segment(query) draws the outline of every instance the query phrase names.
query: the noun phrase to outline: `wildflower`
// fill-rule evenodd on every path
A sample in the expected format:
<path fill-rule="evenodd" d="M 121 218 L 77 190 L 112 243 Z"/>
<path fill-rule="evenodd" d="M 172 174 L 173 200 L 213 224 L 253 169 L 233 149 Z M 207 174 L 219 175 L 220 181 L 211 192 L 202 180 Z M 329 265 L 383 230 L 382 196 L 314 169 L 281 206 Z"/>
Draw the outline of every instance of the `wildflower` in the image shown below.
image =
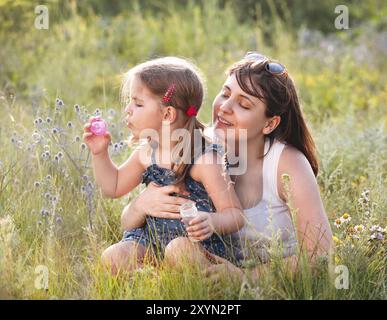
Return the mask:
<path fill-rule="evenodd" d="M 364 232 L 365 230 L 365 229 L 364 225 L 360 224 L 362 225 L 356 225 L 354 228 L 355 232 L 360 233 Z"/>
<path fill-rule="evenodd" d="M 56 217 L 56 222 L 57 224 L 61 224 L 62 222 L 62 218 L 59 216 Z"/>
<path fill-rule="evenodd" d="M 84 181 L 88 181 L 89 178 L 85 173 L 82 177 L 82 178 Z"/>
<path fill-rule="evenodd" d="M 74 108 L 77 113 L 79 113 L 80 109 L 80 107 L 77 103 L 76 105 L 75 103 Z"/>
<path fill-rule="evenodd" d="M 336 255 L 334 259 L 335 259 L 335 262 L 337 265 L 340 264 L 341 260 L 339 256 Z"/>
<path fill-rule="evenodd" d="M 73 126 L 73 125 L 71 121 L 70 120 L 67 124 L 68 129 L 69 128 L 72 128 Z"/>
<path fill-rule="evenodd" d="M 52 122 L 50 121 L 52 121 L 50 117 L 48 117 L 47 116 L 46 121 L 48 124 Z"/>
<path fill-rule="evenodd" d="M 365 198 L 366 196 L 367 198 L 370 192 L 368 189 L 365 189 L 361 194 L 361 196 Z"/>
<path fill-rule="evenodd" d="M 37 143 L 41 141 L 41 137 L 39 133 L 35 131 L 32 135 L 32 138 L 35 143 Z"/>
<path fill-rule="evenodd" d="M 370 239 L 374 240 L 374 239 L 378 240 L 382 240 L 384 239 L 384 235 L 382 233 L 378 232 L 377 233 L 373 233 L 370 237 Z"/>
<path fill-rule="evenodd" d="M 55 155 L 54 160 L 57 162 L 59 162 L 60 159 L 58 155 Z"/>
<path fill-rule="evenodd" d="M 376 232 L 374 231 L 378 232 L 382 232 L 383 230 L 380 225 L 373 225 L 369 228 L 370 232 Z"/>
<path fill-rule="evenodd" d="M 334 225 L 338 228 L 340 228 L 342 224 L 342 220 L 339 218 L 338 218 L 334 221 Z"/>
<path fill-rule="evenodd" d="M 49 192 L 46 192 L 44 195 L 45 199 L 50 199 L 51 196 Z"/>
<path fill-rule="evenodd" d="M 58 200 L 58 197 L 57 196 L 53 196 L 51 199 L 51 200 L 54 205 L 57 204 Z"/>
<path fill-rule="evenodd" d="M 348 213 L 344 213 L 341 218 L 342 222 L 347 222 L 351 221 L 351 217 Z"/>
<path fill-rule="evenodd" d="M 44 208 L 41 210 L 41 214 L 43 218 L 45 218 L 49 215 L 49 211 Z"/>
<path fill-rule="evenodd" d="M 59 151 L 57 155 L 61 158 L 63 157 L 63 154 L 60 150 L 60 153 Z"/>
<path fill-rule="evenodd" d="M 51 180 L 52 178 L 52 176 L 51 175 L 47 175 L 46 178 L 46 180 Z"/>
<path fill-rule="evenodd" d="M 50 157 L 50 152 L 49 151 L 45 151 L 44 153 L 47 159 L 48 158 Z"/>
<path fill-rule="evenodd" d="M 18 148 L 22 148 L 23 144 L 23 141 L 22 140 L 18 140 L 17 142 L 17 146 Z"/>
<path fill-rule="evenodd" d="M 52 128 L 52 132 L 53 134 L 57 134 L 58 133 L 58 129 L 56 128 Z"/>
<path fill-rule="evenodd" d="M 62 100 L 58 98 L 56 98 L 56 105 L 59 107 L 63 106 L 64 104 Z"/>
<path fill-rule="evenodd" d="M 34 121 L 34 124 L 37 126 L 43 123 L 43 121 L 40 117 L 38 119 L 37 117 Z"/>
<path fill-rule="evenodd" d="M 37 223 L 39 227 L 40 226 L 42 225 L 42 221 L 40 220 L 39 219 Z"/>
<path fill-rule="evenodd" d="M 76 142 L 78 142 L 82 139 L 78 136 L 75 136 L 74 141 Z"/>
<path fill-rule="evenodd" d="M 81 149 L 83 150 L 87 149 L 85 148 L 87 147 L 85 143 L 82 143 L 81 145 Z"/>
<path fill-rule="evenodd" d="M 334 236 L 332 236 L 332 239 L 336 245 L 340 245 L 342 242 L 338 237 Z"/>
<path fill-rule="evenodd" d="M 39 181 L 35 181 L 34 184 L 34 185 L 37 189 L 40 185 L 40 182 Z"/>

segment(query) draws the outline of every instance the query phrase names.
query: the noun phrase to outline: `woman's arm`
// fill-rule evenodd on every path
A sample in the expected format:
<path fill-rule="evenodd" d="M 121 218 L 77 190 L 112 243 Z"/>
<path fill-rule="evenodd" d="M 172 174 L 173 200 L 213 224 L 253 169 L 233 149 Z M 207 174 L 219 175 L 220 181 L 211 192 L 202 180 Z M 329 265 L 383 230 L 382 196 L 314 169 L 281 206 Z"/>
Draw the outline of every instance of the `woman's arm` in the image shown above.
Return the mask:
<path fill-rule="evenodd" d="M 278 190 L 280 197 L 288 203 L 293 212 L 295 226 L 297 231 L 299 246 L 306 249 L 311 259 L 315 259 L 318 256 L 329 252 L 332 244 L 332 232 L 321 199 L 317 182 L 310 165 L 305 156 L 295 148 L 287 146 L 282 153 L 280 159 L 277 179 L 278 183 Z M 283 174 L 289 175 L 289 181 L 287 182 L 282 179 Z"/>
<path fill-rule="evenodd" d="M 201 240 L 208 238 L 214 232 L 221 234 L 229 234 L 237 231 L 243 227 L 245 221 L 242 207 L 236 194 L 230 177 L 224 173 L 219 155 L 215 152 L 210 152 L 201 156 L 191 170 L 191 177 L 203 184 L 216 209 L 216 213 L 207 214 L 192 220 L 187 230 L 190 237 Z M 203 219 L 211 220 L 208 223 Z M 208 224 L 212 225 L 209 228 Z"/>
<path fill-rule="evenodd" d="M 173 192 L 187 195 L 187 192 L 175 185 L 164 186 L 162 187 L 152 182 L 142 191 L 136 199 L 135 199 L 124 208 L 121 218 L 121 225 L 122 229 L 127 230 L 143 226 L 147 215 L 167 219 L 180 219 L 181 217 L 179 211 L 182 204 L 191 201 L 184 198 L 172 196 L 169 195 Z"/>

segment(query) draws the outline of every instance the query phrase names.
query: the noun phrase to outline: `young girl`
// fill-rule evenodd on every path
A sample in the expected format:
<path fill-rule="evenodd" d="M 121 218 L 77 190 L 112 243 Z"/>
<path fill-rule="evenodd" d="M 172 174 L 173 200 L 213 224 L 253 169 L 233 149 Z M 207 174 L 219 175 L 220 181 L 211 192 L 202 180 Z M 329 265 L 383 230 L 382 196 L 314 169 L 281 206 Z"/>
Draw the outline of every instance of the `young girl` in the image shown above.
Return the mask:
<path fill-rule="evenodd" d="M 118 198 L 130 192 L 142 182 L 147 185 L 151 182 L 161 185 L 173 185 L 170 192 L 184 189 L 189 192 L 188 199 L 195 202 L 200 214 L 190 222 L 190 226 L 195 226 L 196 232 L 188 235 L 199 242 L 199 246 L 203 249 L 226 258 L 231 258 L 220 235 L 233 233 L 243 227 L 244 221 L 241 206 L 228 177 L 224 176 L 222 166 L 215 145 L 207 145 L 203 135 L 199 136 L 203 147 L 196 148 L 194 129 L 203 131 L 204 127 L 196 117 L 203 100 L 203 85 L 198 72 L 194 66 L 183 59 L 168 57 L 149 61 L 135 67 L 127 73 L 122 86 L 122 96 L 125 103 L 126 121 L 135 141 L 145 137 L 149 142 L 135 149 L 127 161 L 117 168 L 111 160 L 108 153 L 108 147 L 111 137 L 108 132 L 100 137 L 90 132 L 91 122 L 85 125 L 84 139 L 92 154 L 93 167 L 96 180 L 104 195 L 113 198 Z M 184 224 L 178 219 L 164 219 L 147 216 L 144 227 L 137 223 L 132 224 L 134 229 L 125 231 L 123 240 L 105 250 L 102 256 L 103 263 L 115 274 L 120 270 L 128 270 L 141 267 L 146 253 L 161 256 L 167 244 L 175 238 L 187 235 Z M 178 141 L 172 138 L 176 129 L 186 129 L 189 134 Z M 176 204 L 181 204 L 188 200 L 180 198 Z M 166 131 L 169 139 L 164 139 Z"/>

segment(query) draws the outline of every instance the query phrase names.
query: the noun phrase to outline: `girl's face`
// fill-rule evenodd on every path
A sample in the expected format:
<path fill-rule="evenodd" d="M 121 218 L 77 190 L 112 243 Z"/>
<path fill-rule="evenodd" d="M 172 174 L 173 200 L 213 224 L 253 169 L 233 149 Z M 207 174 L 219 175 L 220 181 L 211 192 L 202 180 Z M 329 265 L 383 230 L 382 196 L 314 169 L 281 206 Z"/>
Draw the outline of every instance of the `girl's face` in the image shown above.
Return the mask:
<path fill-rule="evenodd" d="M 240 87 L 236 79 L 235 75 L 231 75 L 227 79 L 220 92 L 216 97 L 213 103 L 213 123 L 217 133 L 225 137 L 226 131 L 229 130 L 235 130 L 235 140 L 239 141 L 240 136 L 239 129 L 246 129 L 247 133 L 247 140 L 258 138 L 261 134 L 263 136 L 263 130 L 269 120 L 265 114 L 266 106 L 261 100 L 244 92 Z"/>
<path fill-rule="evenodd" d="M 130 90 L 130 103 L 124 108 L 127 115 L 125 119 L 128 127 L 131 131 L 135 139 L 140 138 L 140 133 L 146 129 L 153 129 L 160 133 L 162 125 L 163 114 L 159 99 L 149 91 L 147 87 L 135 75 L 131 81 Z"/>

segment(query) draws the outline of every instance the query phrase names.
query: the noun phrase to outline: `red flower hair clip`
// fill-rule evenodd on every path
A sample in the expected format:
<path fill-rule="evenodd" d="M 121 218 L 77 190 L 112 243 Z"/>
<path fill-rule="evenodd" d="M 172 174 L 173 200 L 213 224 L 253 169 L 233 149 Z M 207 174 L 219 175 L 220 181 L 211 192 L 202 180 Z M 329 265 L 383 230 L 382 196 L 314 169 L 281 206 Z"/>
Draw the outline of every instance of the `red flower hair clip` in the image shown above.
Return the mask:
<path fill-rule="evenodd" d="M 165 103 L 169 103 L 173 94 L 175 90 L 176 86 L 175 84 L 172 84 L 168 89 L 165 94 L 163 98 L 163 102 Z"/>
<path fill-rule="evenodd" d="M 197 114 L 197 110 L 195 106 L 194 105 L 190 105 L 186 112 L 186 113 L 189 117 L 196 116 Z"/>

